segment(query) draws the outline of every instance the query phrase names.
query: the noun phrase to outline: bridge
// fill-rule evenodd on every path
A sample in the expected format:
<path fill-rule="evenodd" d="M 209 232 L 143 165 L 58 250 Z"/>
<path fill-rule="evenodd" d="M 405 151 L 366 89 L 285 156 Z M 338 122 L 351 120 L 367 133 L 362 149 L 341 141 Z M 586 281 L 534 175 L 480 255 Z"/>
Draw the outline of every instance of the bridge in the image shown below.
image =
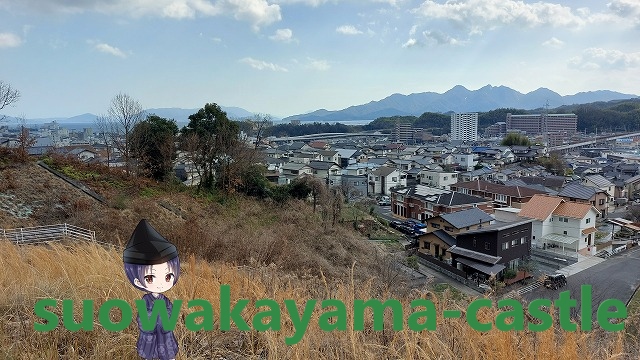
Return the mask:
<path fill-rule="evenodd" d="M 600 142 L 606 142 L 629 137 L 640 136 L 640 132 L 635 132 L 631 133 L 627 133 L 620 135 L 613 135 L 598 137 L 592 140 L 571 144 L 562 145 L 549 147 L 549 152 L 556 151 L 563 151 L 571 149 L 576 148 L 586 147 L 590 145 L 594 145 Z"/>
<path fill-rule="evenodd" d="M 383 134 L 377 131 L 365 131 L 367 132 L 347 133 L 324 133 L 304 135 L 299 136 L 281 137 L 277 137 L 272 141 L 278 142 L 301 141 L 319 140 L 330 139 L 348 138 L 357 137 L 375 137 L 379 138 L 390 137 L 390 134 Z"/>

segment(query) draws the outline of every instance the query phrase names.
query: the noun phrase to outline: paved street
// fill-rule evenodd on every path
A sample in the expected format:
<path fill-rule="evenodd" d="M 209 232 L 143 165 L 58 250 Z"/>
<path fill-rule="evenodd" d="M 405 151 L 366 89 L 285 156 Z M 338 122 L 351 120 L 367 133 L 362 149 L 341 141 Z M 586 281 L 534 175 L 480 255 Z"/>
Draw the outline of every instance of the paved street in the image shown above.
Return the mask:
<path fill-rule="evenodd" d="M 578 300 L 578 306 L 580 306 L 580 288 L 582 284 L 592 285 L 592 313 L 596 313 L 598 305 L 603 301 L 611 298 L 620 300 L 626 304 L 628 302 L 636 288 L 640 285 L 640 247 L 636 247 L 614 256 L 602 262 L 568 277 L 567 279 L 568 285 L 558 290 L 553 290 L 542 287 L 540 287 L 522 296 L 529 301 L 538 298 L 544 298 L 552 300 L 556 300 L 560 292 L 569 290 L 571 294 L 571 298 Z"/>

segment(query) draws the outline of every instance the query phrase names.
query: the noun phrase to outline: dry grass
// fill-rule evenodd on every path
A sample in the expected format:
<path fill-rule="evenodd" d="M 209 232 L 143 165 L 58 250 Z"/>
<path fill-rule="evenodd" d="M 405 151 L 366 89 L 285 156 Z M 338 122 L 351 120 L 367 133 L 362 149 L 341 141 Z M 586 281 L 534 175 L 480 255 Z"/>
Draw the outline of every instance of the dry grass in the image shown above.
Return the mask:
<path fill-rule="evenodd" d="M 552 329 L 541 333 L 491 331 L 484 334 L 473 330 L 462 320 L 438 319 L 438 330 L 430 332 L 396 331 L 372 331 L 372 319 L 366 319 L 364 331 L 325 332 L 319 329 L 317 321 L 321 311 L 317 304 L 308 330 L 300 342 L 292 346 L 285 345 L 285 337 L 293 335 L 294 329 L 287 313 L 283 310 L 281 331 L 219 331 L 216 319 L 213 331 L 189 332 L 180 320 L 175 332 L 180 344 L 179 359 L 503 359 L 637 359 L 638 353 L 630 354 L 622 333 L 606 333 L 598 330 L 588 333 L 570 333 Z M 19 359 L 135 359 L 136 325 L 131 325 L 122 332 L 108 332 L 99 325 L 95 314 L 95 331 L 70 332 L 60 327 L 46 334 L 33 331 L 33 322 L 38 320 L 33 313 L 33 305 L 40 298 L 93 300 L 96 313 L 100 304 L 109 299 L 123 299 L 131 304 L 143 294 L 130 286 L 123 274 L 120 251 L 90 244 L 19 247 L 6 242 L 0 242 L 0 266 L 3 270 L 0 279 L 0 358 Z M 239 298 L 252 300 L 242 316 L 249 322 L 258 311 L 253 305 L 256 300 L 268 298 L 283 304 L 285 299 L 295 300 L 300 311 L 308 299 L 336 298 L 350 305 L 354 299 L 391 298 L 391 293 L 378 294 L 371 282 L 325 282 L 322 278 L 287 275 L 271 266 L 236 267 L 224 262 L 209 263 L 192 257 L 183 259 L 181 279 L 166 295 L 171 299 L 207 299 L 213 306 L 215 315 L 219 313 L 219 288 L 221 284 L 230 284 L 232 303 Z M 433 300 L 438 310 L 462 308 L 465 304 L 451 300 L 447 293 L 443 297 L 430 292 L 416 292 L 399 299 L 403 304 L 407 318 L 410 300 L 421 297 Z M 485 320 L 495 317 L 495 311 L 487 310 L 480 315 Z M 353 319 L 352 310 L 347 306 L 347 319 Z M 77 308 L 75 315 L 77 322 L 80 312 Z M 385 323 L 390 326 L 390 316 Z"/>

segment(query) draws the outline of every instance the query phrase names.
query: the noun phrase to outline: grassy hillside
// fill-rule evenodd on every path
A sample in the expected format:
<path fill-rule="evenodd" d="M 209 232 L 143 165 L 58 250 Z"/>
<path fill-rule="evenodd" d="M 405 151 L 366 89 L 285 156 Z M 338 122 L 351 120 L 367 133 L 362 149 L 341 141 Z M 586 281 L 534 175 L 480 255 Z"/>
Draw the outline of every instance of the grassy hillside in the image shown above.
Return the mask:
<path fill-rule="evenodd" d="M 629 335 L 618 333 L 606 333 L 598 330 L 588 333 L 571 333 L 552 329 L 541 333 L 492 331 L 481 333 L 471 329 L 463 320 L 438 319 L 438 331 L 391 331 L 391 320 L 387 313 L 386 331 L 372 331 L 372 319 L 365 320 L 365 331 L 340 331 L 326 332 L 318 328 L 317 321 L 321 309 L 317 305 L 308 330 L 299 343 L 292 346 L 285 345 L 285 338 L 293 335 L 294 329 L 287 313 L 283 311 L 281 331 L 219 331 L 217 319 L 212 331 L 186 331 L 183 321 L 179 321 L 175 333 L 180 345 L 179 359 L 442 359 L 614 359 L 638 358 Z M 59 245 L 20 247 L 0 241 L 0 265 L 4 270 L 0 275 L 0 359 L 135 359 L 136 326 L 132 324 L 122 332 L 108 332 L 96 324 L 93 332 L 70 332 L 59 327 L 52 332 L 38 333 L 33 330 L 33 321 L 43 321 L 33 315 L 35 300 L 42 298 L 69 299 L 94 299 L 94 313 L 104 301 L 119 298 L 131 304 L 143 294 L 129 285 L 123 275 L 120 251 L 89 244 L 67 247 Z M 213 306 L 215 314 L 219 314 L 220 284 L 230 284 L 232 304 L 238 299 L 251 300 L 242 317 L 249 322 L 258 310 L 253 306 L 256 300 L 268 298 L 283 304 L 285 299 L 294 299 L 300 312 L 307 300 L 335 298 L 350 304 L 354 299 L 391 298 L 393 294 L 379 292 L 367 281 L 337 281 L 330 285 L 321 278 L 284 274 L 270 266 L 240 267 L 224 262 L 207 262 L 189 256 L 182 261 L 183 272 L 176 286 L 165 294 L 171 299 L 207 299 Z M 416 291 L 400 299 L 407 313 L 411 299 L 424 298 L 433 300 L 439 310 L 463 308 L 466 300 L 453 301 L 446 292 L 441 295 L 427 291 Z M 482 313 L 483 320 L 495 317 L 495 310 Z M 347 317 L 353 320 L 353 312 L 347 307 Z M 80 309 L 76 308 L 75 321 L 79 321 Z M 112 320 L 118 320 L 117 310 L 112 312 Z M 55 312 L 60 316 L 60 304 Z"/>

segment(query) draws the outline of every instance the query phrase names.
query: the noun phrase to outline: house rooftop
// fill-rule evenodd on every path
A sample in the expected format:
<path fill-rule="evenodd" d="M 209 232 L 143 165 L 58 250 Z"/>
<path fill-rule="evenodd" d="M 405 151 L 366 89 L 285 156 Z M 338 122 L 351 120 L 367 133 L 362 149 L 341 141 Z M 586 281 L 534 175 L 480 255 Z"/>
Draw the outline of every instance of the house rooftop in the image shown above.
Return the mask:
<path fill-rule="evenodd" d="M 532 197 L 527 203 L 523 204 L 519 216 L 523 217 L 530 218 L 542 221 L 546 220 L 561 203 L 565 201 L 562 197 L 537 194 Z"/>
<path fill-rule="evenodd" d="M 503 258 L 499 256 L 494 256 L 478 252 L 472 250 L 459 247 L 455 245 L 446 250 L 451 253 L 462 256 L 489 264 L 496 264 Z"/>
<path fill-rule="evenodd" d="M 592 198 L 596 194 L 599 189 L 592 187 L 575 183 L 567 184 L 564 188 L 559 191 L 558 196 L 579 199 L 584 200 L 588 200 Z"/>
<path fill-rule="evenodd" d="M 441 229 L 440 229 L 430 233 L 432 234 L 441 240 L 449 246 L 455 246 L 457 242 L 455 238 L 447 233 L 447 232 Z"/>
<path fill-rule="evenodd" d="M 464 228 L 469 226 L 476 225 L 484 223 L 489 223 L 495 220 L 494 218 L 485 212 L 477 208 L 472 208 L 464 210 L 440 215 L 441 218 L 445 220 L 458 229 Z"/>
<path fill-rule="evenodd" d="M 477 234 L 496 231 L 499 231 L 512 228 L 518 226 L 526 224 L 532 222 L 531 218 L 530 219 L 523 220 L 512 222 L 507 222 L 497 221 L 493 224 L 489 225 L 473 230 L 467 231 L 462 234 L 459 234 L 459 236 L 464 236 L 472 234 Z"/>

